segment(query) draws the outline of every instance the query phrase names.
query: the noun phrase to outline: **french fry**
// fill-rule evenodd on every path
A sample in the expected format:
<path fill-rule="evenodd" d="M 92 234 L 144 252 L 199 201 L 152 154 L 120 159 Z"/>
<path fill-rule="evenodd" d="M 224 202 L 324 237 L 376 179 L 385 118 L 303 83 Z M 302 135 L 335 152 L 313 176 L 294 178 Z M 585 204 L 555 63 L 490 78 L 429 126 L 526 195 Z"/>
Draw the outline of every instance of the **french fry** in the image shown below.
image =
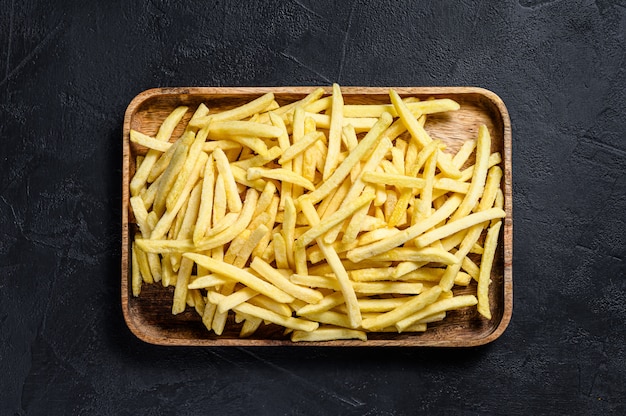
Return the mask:
<path fill-rule="evenodd" d="M 272 169 L 252 167 L 247 170 L 247 180 L 253 180 L 263 178 L 268 178 L 290 183 L 293 185 L 299 185 L 311 191 L 315 191 L 315 186 L 308 180 L 292 171 L 281 168 Z"/>
<path fill-rule="evenodd" d="M 498 221 L 494 225 L 490 227 L 485 240 L 485 250 L 482 257 L 478 282 L 477 297 L 478 303 L 477 308 L 479 313 L 487 319 L 491 319 L 491 313 L 489 303 L 489 297 L 488 288 L 491 281 L 490 276 L 497 243 L 498 236 L 502 222 Z"/>
<path fill-rule="evenodd" d="M 221 174 L 224 181 L 224 186 L 226 194 L 227 205 L 230 212 L 240 212 L 243 204 L 240 198 L 232 171 L 228 159 L 222 150 L 218 148 L 211 154 L 213 155 L 218 172 Z"/>
<path fill-rule="evenodd" d="M 292 332 L 291 339 L 294 342 L 299 342 L 306 341 L 310 342 L 347 339 L 358 339 L 362 341 L 367 341 L 367 336 L 365 332 L 357 330 L 342 328 L 319 328 L 309 332 L 297 330 Z"/>
<path fill-rule="evenodd" d="M 248 103 L 233 109 L 219 113 L 207 115 L 203 117 L 199 117 L 195 120 L 190 121 L 189 126 L 193 128 L 202 128 L 207 126 L 212 122 L 224 121 L 241 120 L 263 111 L 274 101 L 274 93 L 268 93 Z"/>
<path fill-rule="evenodd" d="M 325 163 L 323 174 L 323 179 L 327 180 L 335 170 L 338 160 L 338 155 L 340 150 L 341 140 L 341 132 L 343 124 L 343 99 L 339 85 L 335 83 L 332 87 L 333 91 L 332 96 L 331 117 L 329 129 L 329 137 L 328 152 Z"/>

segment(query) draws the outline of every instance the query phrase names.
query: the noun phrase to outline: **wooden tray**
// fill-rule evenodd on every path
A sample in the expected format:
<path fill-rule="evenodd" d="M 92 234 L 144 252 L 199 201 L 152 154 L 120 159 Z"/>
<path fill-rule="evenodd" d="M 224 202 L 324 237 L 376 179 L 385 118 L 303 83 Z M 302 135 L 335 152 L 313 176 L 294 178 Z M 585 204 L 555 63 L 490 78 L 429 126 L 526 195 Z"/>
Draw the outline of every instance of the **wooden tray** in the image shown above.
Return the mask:
<path fill-rule="evenodd" d="M 507 109 L 500 98 L 488 90 L 471 87 L 393 87 L 402 96 L 416 96 L 423 99 L 432 97 L 455 99 L 461 106 L 461 110 L 443 115 L 430 115 L 425 128 L 435 137 L 443 140 L 449 148 L 456 150 L 466 140 L 476 138 L 479 124 L 486 124 L 492 136 L 492 150 L 501 152 L 503 159 L 505 207 L 506 216 L 491 276 L 490 292 L 492 319 L 487 321 L 478 314 L 475 307 L 450 312 L 443 322 L 428 325 L 428 330 L 423 333 L 370 333 L 366 342 L 356 340 L 342 341 L 292 343 L 282 332 L 282 328 L 262 325 L 252 338 L 238 339 L 240 326 L 230 317 L 223 335 L 219 337 L 205 328 L 196 312 L 191 310 L 175 316 L 170 313 L 174 288 L 163 288 L 160 284 L 143 285 L 140 297 L 136 298 L 131 295 L 129 257 L 132 232 L 136 229 L 129 206 L 129 184 L 135 169 L 135 155 L 144 153 L 146 149 L 129 142 L 129 130 L 135 129 L 147 134 L 154 135 L 165 116 L 177 106 L 186 104 L 192 110 L 202 102 L 212 110 L 225 110 L 242 104 L 271 91 L 279 102 L 289 102 L 300 99 L 317 87 L 255 87 L 233 88 L 211 87 L 191 87 L 187 88 L 160 88 L 144 91 L 133 99 L 126 110 L 123 131 L 123 145 L 121 298 L 124 317 L 129 328 L 140 339 L 148 343 L 173 346 L 387 346 L 421 346 L 462 347 L 482 345 L 493 341 L 503 333 L 510 321 L 512 312 L 512 209 L 511 126 Z M 388 88 L 378 87 L 342 87 L 345 104 L 364 104 L 389 103 Z M 455 293 L 475 293 L 475 282 L 467 289 L 455 289 Z M 178 138 L 183 128 L 179 126 L 171 140 Z M 332 88 L 328 87 L 324 90 L 329 94 Z M 185 122 L 193 111 L 189 111 Z"/>

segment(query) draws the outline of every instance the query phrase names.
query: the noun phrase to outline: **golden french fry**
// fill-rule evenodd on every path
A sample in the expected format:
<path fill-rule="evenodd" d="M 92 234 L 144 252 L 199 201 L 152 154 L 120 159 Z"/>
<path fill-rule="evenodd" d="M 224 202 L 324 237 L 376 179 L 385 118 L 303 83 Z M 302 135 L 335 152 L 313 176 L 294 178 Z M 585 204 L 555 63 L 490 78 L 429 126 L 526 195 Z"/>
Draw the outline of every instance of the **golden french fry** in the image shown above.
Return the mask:
<path fill-rule="evenodd" d="M 341 133 L 343 122 L 343 99 L 339 85 L 335 83 L 332 87 L 333 91 L 332 96 L 331 117 L 329 129 L 328 146 L 328 152 L 325 163 L 323 174 L 323 179 L 327 180 L 334 171 L 338 163 L 338 156 L 340 151 L 341 139 Z"/>
<path fill-rule="evenodd" d="M 223 176 L 225 191 L 226 193 L 227 205 L 230 212 L 240 212 L 243 204 L 239 195 L 235 181 L 228 159 L 222 150 L 218 148 L 212 154 L 215 160 L 215 163 L 219 173 Z"/>
<path fill-rule="evenodd" d="M 296 342 L 309 341 L 307 342 L 324 341 L 337 340 L 354 339 L 358 339 L 362 341 L 367 341 L 367 336 L 365 332 L 353 329 L 339 328 L 319 328 L 309 332 L 297 330 L 292 332 L 291 341 Z"/>
<path fill-rule="evenodd" d="M 445 225 L 434 230 L 428 232 L 419 237 L 415 241 L 416 247 L 423 247 L 427 246 L 433 242 L 472 226 L 496 218 L 503 218 L 506 214 L 502 209 L 496 208 L 492 208 L 487 210 L 478 212 L 467 216 L 457 220 L 452 220 Z"/>
<path fill-rule="evenodd" d="M 489 303 L 489 286 L 492 278 L 490 278 L 492 266 L 497 244 L 498 236 L 502 222 L 498 221 L 494 225 L 490 227 L 486 237 L 484 246 L 485 250 L 482 257 L 478 282 L 477 294 L 478 302 L 477 308 L 479 313 L 487 319 L 491 319 L 491 313 Z"/>
<path fill-rule="evenodd" d="M 267 263 L 257 257 L 251 261 L 250 267 L 271 283 L 285 292 L 291 295 L 296 299 L 300 299 L 308 303 L 313 304 L 317 303 L 323 298 L 323 294 L 318 291 L 296 285 Z"/>
<path fill-rule="evenodd" d="M 263 178 L 268 178 L 290 183 L 293 185 L 298 185 L 314 192 L 315 186 L 311 182 L 300 175 L 288 170 L 281 168 L 270 169 L 253 167 L 247 170 L 247 180 L 253 180 Z"/>
<path fill-rule="evenodd" d="M 193 128 L 203 128 L 207 126 L 212 122 L 237 120 L 241 120 L 263 111 L 270 106 L 274 99 L 274 93 L 268 93 L 248 103 L 233 109 L 219 113 L 206 115 L 190 121 L 189 126 Z"/>

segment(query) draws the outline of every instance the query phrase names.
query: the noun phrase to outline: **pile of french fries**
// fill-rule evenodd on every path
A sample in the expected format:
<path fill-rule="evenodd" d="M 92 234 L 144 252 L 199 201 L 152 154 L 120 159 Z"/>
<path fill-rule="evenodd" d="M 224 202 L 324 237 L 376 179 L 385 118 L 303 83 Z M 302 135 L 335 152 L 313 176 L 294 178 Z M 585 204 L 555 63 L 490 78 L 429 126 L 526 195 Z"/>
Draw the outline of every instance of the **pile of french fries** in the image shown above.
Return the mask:
<path fill-rule="evenodd" d="M 188 306 L 196 310 L 207 329 L 221 336 L 231 313 L 240 326 L 240 337 L 251 337 L 261 325 L 280 324 L 292 341 L 365 340 L 370 332 L 424 332 L 428 323 L 444 319 L 448 311 L 475 306 L 481 315 L 490 320 L 489 293 L 490 275 L 504 213 L 499 152 L 492 152 L 488 128 L 480 126 L 476 140 L 468 140 L 452 155 L 439 140 L 433 140 L 424 127 L 428 114 L 459 110 L 459 104 L 449 99 L 420 100 L 390 91 L 388 105 L 347 105 L 337 84 L 327 96 L 321 87 L 300 100 L 280 105 L 270 92 L 239 107 L 214 113 L 202 103 L 195 111 L 178 139 L 172 142 L 172 134 L 190 108 L 178 107 L 164 120 L 155 137 L 131 129 L 129 140 L 148 149 L 145 155 L 136 157 L 136 170 L 130 184 L 130 203 L 138 228 L 132 244 L 132 294 L 139 297 L 143 284 L 159 282 L 165 287 L 174 286 L 172 314 L 184 312 Z M 476 279 L 476 294 L 454 295 L 454 287 L 468 287 Z M 467 166 L 474 155 L 475 163 Z"/>

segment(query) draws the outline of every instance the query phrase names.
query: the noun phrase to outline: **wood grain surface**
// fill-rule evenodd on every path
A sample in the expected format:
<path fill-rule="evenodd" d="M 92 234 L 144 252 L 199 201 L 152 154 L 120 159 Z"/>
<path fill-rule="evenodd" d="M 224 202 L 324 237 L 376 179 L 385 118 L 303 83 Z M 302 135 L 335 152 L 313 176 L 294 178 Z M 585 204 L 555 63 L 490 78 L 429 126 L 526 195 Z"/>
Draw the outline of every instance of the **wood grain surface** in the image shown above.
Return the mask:
<path fill-rule="evenodd" d="M 507 109 L 500 98 L 488 90 L 472 87 L 392 87 L 402 96 L 414 96 L 421 99 L 436 98 L 452 98 L 462 106 L 458 111 L 428 116 L 425 128 L 433 138 L 442 140 L 450 151 L 456 151 L 467 139 L 476 139 L 479 125 L 484 124 L 488 127 L 492 140 L 492 150 L 502 153 L 503 183 L 506 216 L 491 276 L 490 294 L 491 320 L 486 320 L 479 315 L 475 307 L 449 312 L 444 321 L 430 324 L 425 333 L 368 333 L 368 340 L 364 342 L 355 340 L 300 343 L 291 342 L 280 327 L 272 325 L 261 326 L 251 338 L 239 338 L 240 324 L 234 323 L 234 315 L 229 317 L 224 333 L 219 337 L 205 328 L 195 311 L 190 310 L 175 316 L 170 313 L 174 288 L 163 288 L 160 284 L 143 285 L 141 295 L 136 298 L 131 295 L 129 254 L 132 235 L 137 228 L 129 206 L 129 184 L 135 169 L 135 156 L 145 153 L 146 149 L 129 141 L 129 133 L 131 128 L 153 136 L 166 115 L 179 105 L 187 105 L 193 110 L 203 102 L 213 111 L 227 110 L 245 103 L 267 92 L 274 92 L 277 102 L 284 104 L 301 98 L 317 87 L 191 87 L 187 88 L 158 88 L 145 91 L 134 98 L 129 105 L 124 118 L 123 139 L 121 302 L 126 323 L 137 337 L 148 343 L 173 346 L 277 346 L 281 345 L 304 346 L 419 346 L 462 347 L 481 345 L 496 340 L 504 331 L 511 320 L 513 295 L 512 264 L 512 200 L 511 125 Z M 345 104 L 366 104 L 389 103 L 387 87 L 342 87 Z M 476 293 L 476 283 L 472 282 L 468 288 L 454 288 L 455 294 Z M 172 141 L 179 137 L 183 129 L 182 122 L 172 136 Z M 189 111 L 183 121 L 187 121 L 194 111 Z M 325 87 L 326 93 L 330 93 L 330 87 Z"/>

